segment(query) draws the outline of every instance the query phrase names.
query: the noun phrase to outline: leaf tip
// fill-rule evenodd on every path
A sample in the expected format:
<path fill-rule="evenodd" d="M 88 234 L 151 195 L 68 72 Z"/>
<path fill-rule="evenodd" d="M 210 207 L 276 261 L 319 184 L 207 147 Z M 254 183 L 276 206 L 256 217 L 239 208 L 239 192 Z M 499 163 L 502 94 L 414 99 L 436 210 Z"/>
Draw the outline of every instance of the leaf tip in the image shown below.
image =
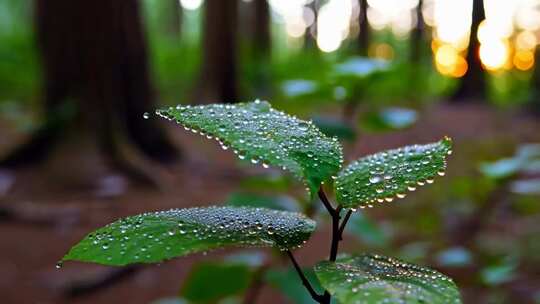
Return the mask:
<path fill-rule="evenodd" d="M 440 142 L 447 150 L 448 148 L 448 153 L 446 154 L 451 154 L 453 144 L 453 140 L 450 136 L 446 135 L 442 138 Z"/>

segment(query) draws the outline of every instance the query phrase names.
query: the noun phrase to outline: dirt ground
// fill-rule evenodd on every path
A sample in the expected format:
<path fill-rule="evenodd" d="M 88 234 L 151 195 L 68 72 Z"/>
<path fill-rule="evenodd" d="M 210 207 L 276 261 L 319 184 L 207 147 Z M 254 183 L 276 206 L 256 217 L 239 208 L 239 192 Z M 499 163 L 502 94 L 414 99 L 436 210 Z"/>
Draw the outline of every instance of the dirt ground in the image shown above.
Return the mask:
<path fill-rule="evenodd" d="M 104 168 L 89 143 L 75 141 L 61 146 L 50 160 L 37 167 L 18 172 L 0 172 L 0 206 L 16 216 L 0 215 L 0 287 L 1 303 L 148 303 L 157 299 L 177 295 L 182 281 L 194 262 L 218 258 L 230 250 L 198 254 L 173 260 L 160 265 L 145 266 L 128 273 L 115 284 L 75 297 L 65 295 L 73 286 L 105 276 L 120 269 L 79 263 L 67 263 L 60 269 L 55 269 L 55 264 L 71 246 L 87 233 L 118 218 L 146 211 L 211 204 L 223 201 L 237 186 L 240 179 L 254 171 L 239 167 L 230 152 L 222 152 L 216 144 L 186 132 L 182 129 L 171 127 L 171 133 L 183 149 L 184 161 L 176 167 L 152 171 L 161 185 L 160 189 L 132 185 L 119 175 Z M 540 142 L 540 121 L 523 113 L 497 112 L 482 106 L 460 106 L 441 104 L 427 109 L 417 124 L 410 129 L 379 135 L 365 135 L 351 149 L 349 159 L 380 150 L 408 144 L 434 141 L 446 134 L 455 139 L 455 155 L 468 149 L 459 147 L 479 141 L 504 140 L 515 143 L 528 142 Z M 308 266 L 323 258 L 322 252 L 326 252 L 328 230 L 323 228 L 296 254 L 301 263 Z M 285 299 L 269 286 L 264 286 L 258 303 L 287 303 Z M 484 303 L 481 289 L 464 289 L 465 303 Z M 5 150 L 19 139 L 15 133 L 6 132 L 7 136 L 1 139 L 0 148 Z"/>

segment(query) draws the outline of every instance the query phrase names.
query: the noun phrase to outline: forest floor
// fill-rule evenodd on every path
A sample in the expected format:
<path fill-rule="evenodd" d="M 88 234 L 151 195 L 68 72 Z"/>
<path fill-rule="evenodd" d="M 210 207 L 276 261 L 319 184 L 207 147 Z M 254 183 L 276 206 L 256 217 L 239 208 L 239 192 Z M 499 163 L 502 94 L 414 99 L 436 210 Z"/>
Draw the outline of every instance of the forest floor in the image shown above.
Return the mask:
<path fill-rule="evenodd" d="M 67 295 L 75 287 L 87 286 L 92 282 L 121 269 L 71 262 L 58 269 L 54 266 L 68 249 L 87 233 L 120 217 L 154 210 L 203 205 L 224 201 L 229 193 L 237 189 L 240 180 L 255 171 L 238 166 L 232 153 L 222 151 L 215 143 L 187 133 L 183 129 L 171 128 L 171 134 L 183 149 L 183 162 L 174 167 L 155 171 L 156 178 L 163 185 L 161 189 L 134 186 L 117 174 L 106 169 L 91 148 L 79 142 L 62 145 L 50 160 L 36 167 L 13 173 L 0 171 L 0 207 L 6 214 L 0 214 L 0 291 L 2 303 L 149 303 L 157 299 L 178 295 L 181 284 L 192 264 L 198 261 L 215 259 L 232 250 L 222 250 L 175 259 L 160 265 L 151 265 L 137 268 L 115 284 L 73 297 Z M 468 154 L 474 153 L 478 143 L 503 146 L 489 157 L 499 154 L 510 155 L 517 144 L 531 142 L 540 142 L 540 120 L 522 113 L 496 111 L 485 106 L 439 104 L 427 108 L 416 125 L 410 129 L 377 135 L 365 135 L 352 147 L 346 148 L 351 154 L 346 158 L 351 159 L 380 150 L 409 144 L 435 141 L 447 134 L 455 139 L 454 156 L 458 164 L 450 164 L 449 175 L 460 175 L 459 169 L 450 169 L 455 166 L 478 159 Z M 310 266 L 322 258 L 328 247 L 328 228 L 322 228 L 313 237 L 296 255 L 301 264 Z M 539 270 L 537 265 L 529 269 L 525 269 L 516 279 L 515 285 L 505 285 L 514 299 L 530 299 L 530 292 L 540 292 L 539 278 L 534 276 L 534 272 Z M 490 298 L 484 285 L 469 281 L 467 272 L 456 272 L 456 283 L 462 287 L 465 303 L 487 303 Z M 285 299 L 269 286 L 264 285 L 258 303 L 287 303 Z M 399 208 L 382 207 L 373 209 L 374 218 L 400 216 Z M 10 145 L 21 140 L 13 131 L 0 141 L 0 152 L 6 151 Z M 500 226 L 486 227 L 498 234 Z M 510 221 L 520 221 L 519 217 Z"/>

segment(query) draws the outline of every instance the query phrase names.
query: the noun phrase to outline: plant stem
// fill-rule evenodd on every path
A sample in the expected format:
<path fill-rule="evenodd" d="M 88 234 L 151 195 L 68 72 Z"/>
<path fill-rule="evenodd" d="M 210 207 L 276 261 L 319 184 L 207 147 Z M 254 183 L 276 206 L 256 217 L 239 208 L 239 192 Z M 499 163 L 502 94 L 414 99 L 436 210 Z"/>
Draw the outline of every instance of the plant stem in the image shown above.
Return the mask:
<path fill-rule="evenodd" d="M 324 296 L 317 294 L 306 277 L 305 276 L 290 250 L 286 250 L 287 254 L 291 260 L 293 264 L 295 269 L 300 277 L 301 281 L 308 291 L 313 299 L 319 303 L 324 303 L 326 302 L 322 302 L 324 297 Z"/>
<path fill-rule="evenodd" d="M 333 218 L 336 212 L 336 211 L 331 204 L 326 196 L 326 195 L 322 187 L 323 186 L 321 186 L 318 192 L 318 195 L 321 200 L 328 211 Z"/>
<path fill-rule="evenodd" d="M 342 233 L 348 220 L 350 217 L 350 210 L 347 214 L 340 226 L 340 220 L 341 218 L 340 213 L 343 207 L 339 206 L 334 209 L 328 199 L 322 187 L 321 187 L 318 192 L 319 197 L 328 211 L 331 216 L 332 220 L 332 236 L 330 252 L 329 257 L 329 261 L 335 262 L 337 257 L 339 246 L 339 242 L 342 238 Z M 328 291 L 325 291 L 320 303 L 324 303 L 325 304 L 330 303 L 331 296 Z"/>
<path fill-rule="evenodd" d="M 339 229 L 339 239 L 342 240 L 343 232 L 347 224 L 349 219 L 352 214 L 352 210 L 349 210 L 346 214 L 343 220 L 342 221 L 341 225 Z"/>
<path fill-rule="evenodd" d="M 338 250 L 339 242 L 341 238 L 340 233 L 340 212 L 342 208 L 343 207 L 339 206 L 335 209 L 335 213 L 336 214 L 332 215 L 332 235 L 331 248 L 330 252 L 329 261 L 335 262 L 337 256 Z"/>

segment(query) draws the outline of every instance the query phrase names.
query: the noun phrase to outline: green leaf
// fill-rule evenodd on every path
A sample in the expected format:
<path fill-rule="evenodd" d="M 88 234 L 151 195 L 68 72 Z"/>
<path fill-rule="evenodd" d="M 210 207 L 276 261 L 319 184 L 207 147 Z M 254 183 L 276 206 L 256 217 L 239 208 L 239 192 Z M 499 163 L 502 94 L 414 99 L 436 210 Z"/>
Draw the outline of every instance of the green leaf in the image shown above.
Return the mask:
<path fill-rule="evenodd" d="M 156 263 L 165 260 L 197 252 L 205 251 L 226 246 L 269 246 L 283 248 L 294 248 L 303 244 L 309 237 L 315 228 L 315 222 L 301 214 L 292 212 L 280 211 L 262 208 L 238 207 L 208 207 L 198 208 L 175 209 L 138 215 L 122 219 L 92 232 L 70 250 L 63 260 L 74 260 L 111 265 L 123 265 L 135 263 Z"/>
<path fill-rule="evenodd" d="M 181 289 L 181 295 L 193 303 L 214 303 L 218 300 L 241 293 L 247 289 L 253 273 L 247 265 L 226 263 L 208 262 L 203 262 L 196 265 L 192 268 Z"/>
<path fill-rule="evenodd" d="M 418 185 L 422 185 L 433 182 L 433 178 L 437 175 L 443 175 L 446 167 L 446 156 L 451 154 L 451 139 L 446 137 L 440 141 L 429 144 L 408 146 L 371 155 L 361 158 L 351 164 L 339 173 L 334 185 L 337 200 L 344 208 L 370 207 L 376 202 L 392 201 L 395 197 L 400 198 L 405 196 L 406 191 L 414 191 Z"/>
<path fill-rule="evenodd" d="M 506 256 L 503 260 L 498 262 L 497 264 L 491 265 L 481 270 L 480 273 L 481 280 L 486 284 L 492 286 L 499 285 L 503 283 L 507 282 L 513 279 L 516 275 L 516 270 L 518 266 L 518 262 L 515 256 Z"/>
<path fill-rule="evenodd" d="M 318 88 L 317 83 L 314 81 L 302 79 L 294 79 L 286 81 L 282 84 L 282 90 L 285 96 L 290 97 L 295 97 L 314 94 Z"/>
<path fill-rule="evenodd" d="M 530 195 L 540 195 L 540 178 L 535 178 L 537 179 L 526 179 L 514 181 L 511 183 L 510 188 L 511 192 L 519 194 Z"/>
<path fill-rule="evenodd" d="M 491 163 L 482 163 L 480 166 L 480 171 L 486 176 L 495 179 L 502 179 L 510 177 L 515 175 L 521 170 L 523 162 L 521 158 L 504 158 Z"/>
<path fill-rule="evenodd" d="M 317 303 L 311 297 L 302 283 L 295 269 L 291 267 L 292 268 L 278 270 L 272 269 L 268 270 L 265 275 L 265 280 L 274 288 L 278 290 L 289 299 L 292 303 L 301 304 L 312 304 Z M 312 268 L 304 268 L 303 271 L 306 277 L 310 282 L 313 287 L 318 293 L 322 294 L 322 289 Z"/>
<path fill-rule="evenodd" d="M 390 68 L 388 61 L 384 60 L 376 59 L 372 59 L 361 57 L 353 57 L 340 64 L 336 65 L 335 70 L 335 74 L 343 76 L 366 77 L 378 72 L 385 71 Z"/>
<path fill-rule="evenodd" d="M 315 267 L 315 272 L 321 284 L 325 288 L 343 304 L 354 303 L 416 303 L 444 304 L 451 303 L 461 303 L 459 292 L 452 279 L 434 270 L 405 262 L 397 259 L 370 254 L 339 259 L 335 263 L 326 261 L 318 263 Z"/>
<path fill-rule="evenodd" d="M 465 248 L 461 247 L 452 247 L 438 253 L 436 256 L 436 259 L 439 265 L 449 267 L 460 267 L 469 265 L 473 262 L 471 252 Z"/>
<path fill-rule="evenodd" d="M 240 103 L 232 105 L 215 104 L 196 106 L 182 106 L 172 107 L 167 110 L 157 110 L 157 114 L 181 124 L 194 132 L 203 134 L 209 138 L 216 138 L 225 149 L 230 148 L 242 159 L 249 159 L 253 163 L 261 163 L 263 167 L 277 166 L 290 171 L 296 176 L 305 180 L 313 196 L 318 191 L 320 184 L 338 172 L 341 166 L 342 158 L 342 149 L 336 138 L 329 138 L 319 131 L 312 122 L 304 121 L 273 109 L 269 103 L 257 100 L 250 103 Z"/>
<path fill-rule="evenodd" d="M 403 129 L 409 127 L 415 123 L 418 117 L 417 112 L 411 109 L 395 107 L 390 107 L 378 111 L 365 113 L 361 118 L 360 123 L 361 126 L 364 130 L 372 132 L 383 131 L 389 131 Z"/>

